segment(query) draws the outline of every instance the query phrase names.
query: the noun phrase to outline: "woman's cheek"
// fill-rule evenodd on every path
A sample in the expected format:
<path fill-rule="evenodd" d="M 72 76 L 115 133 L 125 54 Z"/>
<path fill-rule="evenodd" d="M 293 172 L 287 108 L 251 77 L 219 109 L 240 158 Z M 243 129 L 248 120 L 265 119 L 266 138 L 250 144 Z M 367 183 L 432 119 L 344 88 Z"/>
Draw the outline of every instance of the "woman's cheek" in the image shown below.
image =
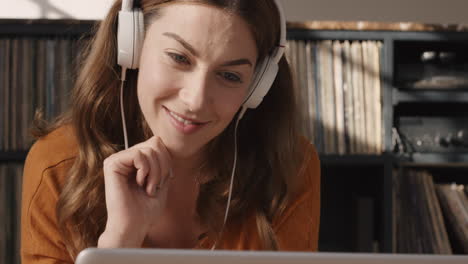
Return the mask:
<path fill-rule="evenodd" d="M 150 72 L 145 71 L 143 76 L 141 77 L 141 81 L 138 88 L 139 90 L 139 97 L 150 97 L 148 99 L 152 98 L 152 100 L 165 97 L 170 96 L 171 93 L 175 92 L 177 85 L 178 74 L 174 71 L 168 68 L 169 67 L 154 66 Z"/>

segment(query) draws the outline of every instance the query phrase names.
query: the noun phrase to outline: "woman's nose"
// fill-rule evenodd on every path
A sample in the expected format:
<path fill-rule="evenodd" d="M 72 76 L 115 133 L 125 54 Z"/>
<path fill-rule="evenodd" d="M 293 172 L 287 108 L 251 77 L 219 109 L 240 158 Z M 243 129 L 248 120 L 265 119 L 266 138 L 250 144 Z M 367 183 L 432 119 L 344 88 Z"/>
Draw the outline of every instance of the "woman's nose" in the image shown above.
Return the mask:
<path fill-rule="evenodd" d="M 192 73 L 189 78 L 185 78 L 184 87 L 180 90 L 179 95 L 183 102 L 191 112 L 195 112 L 199 111 L 210 101 L 209 88 L 209 76 L 205 73 Z"/>

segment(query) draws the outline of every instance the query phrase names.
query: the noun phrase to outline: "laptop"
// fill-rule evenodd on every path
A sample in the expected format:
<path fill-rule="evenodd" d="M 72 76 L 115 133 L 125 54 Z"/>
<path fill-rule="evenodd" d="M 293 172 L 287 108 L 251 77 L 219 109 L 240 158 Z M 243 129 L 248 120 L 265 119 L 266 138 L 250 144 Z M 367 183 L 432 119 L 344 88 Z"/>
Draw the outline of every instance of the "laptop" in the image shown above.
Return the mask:
<path fill-rule="evenodd" d="M 323 253 L 301 252 L 282 252 L 258 251 L 194 250 L 166 249 L 105 249 L 89 248 L 82 251 L 78 256 L 75 264 L 355 264 L 389 264 L 393 263 L 402 264 L 468 264 L 468 256 L 464 255 L 426 255 L 404 254 L 346 253 Z"/>

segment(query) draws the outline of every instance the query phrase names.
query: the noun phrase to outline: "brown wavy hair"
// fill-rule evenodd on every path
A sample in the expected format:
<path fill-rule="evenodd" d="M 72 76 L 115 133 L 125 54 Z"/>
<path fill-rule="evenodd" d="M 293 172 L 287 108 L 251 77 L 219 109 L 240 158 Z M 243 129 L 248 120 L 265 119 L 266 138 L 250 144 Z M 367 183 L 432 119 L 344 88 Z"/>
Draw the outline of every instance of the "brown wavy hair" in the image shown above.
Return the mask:
<path fill-rule="evenodd" d="M 85 50 L 71 98 L 72 106 L 68 111 L 52 123 L 45 123 L 38 115 L 34 135 L 40 137 L 65 124 L 71 124 L 78 140 L 79 151 L 60 196 L 56 207 L 59 227 L 70 255 L 74 258 L 83 248 L 96 246 L 98 238 L 103 231 L 107 220 L 102 163 L 106 157 L 123 149 L 123 134 L 119 107 L 120 67 L 116 61 L 116 46 L 117 14 L 121 7 L 121 0 L 116 0 L 106 17 L 95 29 L 94 35 Z M 255 215 L 259 237 L 265 250 L 275 250 L 278 246 L 272 227 L 274 217 L 281 214 L 298 189 L 297 173 L 303 156 L 298 147 L 297 114 L 293 84 L 289 65 L 284 56 L 279 63 L 279 71 L 275 81 L 268 94 L 257 109 L 247 111 L 238 128 L 238 159 L 229 218 L 226 228 L 251 213 Z M 203 167 L 205 178 L 201 179 L 200 191 L 197 203 L 197 212 L 209 231 L 207 235 L 216 240 L 221 229 L 227 197 L 234 152 L 234 120 L 223 132 L 208 144 L 209 153 Z M 272 0 L 193 0 L 200 3 L 220 8 L 243 18 L 249 25 L 256 41 L 259 60 L 265 57 L 279 43 L 280 25 L 278 10 Z M 129 146 L 145 140 L 152 136 L 138 105 L 136 86 L 138 70 L 128 70 L 124 104 L 127 120 L 128 134 Z M 140 4 L 144 14 L 146 28 L 159 16 L 161 7 L 181 0 L 142 0 Z"/>

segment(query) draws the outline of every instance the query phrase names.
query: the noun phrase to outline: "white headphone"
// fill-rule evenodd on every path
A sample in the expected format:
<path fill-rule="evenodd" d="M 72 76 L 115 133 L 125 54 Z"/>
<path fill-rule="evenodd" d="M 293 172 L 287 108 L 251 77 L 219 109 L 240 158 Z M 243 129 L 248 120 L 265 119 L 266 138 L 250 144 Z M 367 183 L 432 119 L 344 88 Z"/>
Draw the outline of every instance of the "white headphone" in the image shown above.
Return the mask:
<path fill-rule="evenodd" d="M 133 4 L 134 0 L 122 0 L 122 9 L 119 13 L 118 22 L 118 64 L 124 68 L 133 69 L 137 69 L 139 65 L 140 54 L 142 49 L 144 34 L 144 29 L 143 14 L 140 8 L 134 8 Z M 284 53 L 286 42 L 286 24 L 283 10 L 278 0 L 274 0 L 280 16 L 280 42 L 272 52 L 262 61 L 258 63 L 249 92 L 242 106 L 244 109 L 249 108 L 254 109 L 260 104 L 272 85 L 276 77 L 278 70 L 278 63 Z"/>

